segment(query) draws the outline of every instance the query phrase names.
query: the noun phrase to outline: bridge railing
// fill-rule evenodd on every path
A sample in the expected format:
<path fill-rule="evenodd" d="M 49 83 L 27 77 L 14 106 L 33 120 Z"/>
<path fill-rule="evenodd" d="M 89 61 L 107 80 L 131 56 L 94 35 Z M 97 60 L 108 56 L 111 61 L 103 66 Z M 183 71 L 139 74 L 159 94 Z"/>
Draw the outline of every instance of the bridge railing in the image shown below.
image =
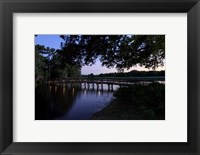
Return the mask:
<path fill-rule="evenodd" d="M 152 82 L 155 81 L 165 81 L 165 77 L 163 76 L 156 76 L 154 77 L 79 77 L 71 78 L 67 78 L 60 80 L 49 81 L 50 83 L 52 82 L 56 83 L 71 82 L 131 82 L 148 81 Z"/>

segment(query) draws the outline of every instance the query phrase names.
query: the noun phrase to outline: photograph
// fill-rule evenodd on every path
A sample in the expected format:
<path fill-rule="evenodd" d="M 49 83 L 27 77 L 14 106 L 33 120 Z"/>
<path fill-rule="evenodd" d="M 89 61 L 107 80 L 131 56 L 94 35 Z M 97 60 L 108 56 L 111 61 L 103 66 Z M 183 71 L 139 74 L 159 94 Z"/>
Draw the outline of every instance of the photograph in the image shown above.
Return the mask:
<path fill-rule="evenodd" d="M 35 73 L 35 120 L 165 120 L 165 34 L 156 34 L 152 35 L 146 34 L 70 34 L 35 34 L 34 38 L 35 56 L 34 65 Z"/>

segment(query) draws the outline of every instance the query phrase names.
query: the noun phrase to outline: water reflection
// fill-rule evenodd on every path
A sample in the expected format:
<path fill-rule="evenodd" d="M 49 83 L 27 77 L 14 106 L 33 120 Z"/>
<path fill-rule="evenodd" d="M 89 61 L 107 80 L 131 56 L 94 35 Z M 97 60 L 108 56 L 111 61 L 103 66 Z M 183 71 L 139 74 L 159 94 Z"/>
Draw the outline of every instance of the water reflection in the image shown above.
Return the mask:
<path fill-rule="evenodd" d="M 35 93 L 35 119 L 38 120 L 86 120 L 90 119 L 93 114 L 107 106 L 112 99 L 113 97 L 113 92 L 119 87 L 121 87 L 119 85 L 95 84 L 88 84 L 84 83 L 76 85 L 72 85 L 65 83 L 66 84 L 56 85 L 49 85 L 41 87 L 37 87 Z M 150 83 L 151 82 L 140 82 L 138 83 L 146 85 Z"/>
<path fill-rule="evenodd" d="M 36 120 L 52 120 L 56 119 L 63 120 L 85 120 L 90 119 L 93 113 L 99 111 L 106 106 L 107 106 L 110 101 L 113 97 L 113 91 L 108 90 L 107 86 L 103 85 L 104 90 L 99 88 L 99 89 L 95 86 L 90 86 L 86 88 L 82 85 L 70 87 L 66 85 L 62 85 L 58 86 L 54 85 L 49 85 L 51 86 L 45 86 L 36 88 L 36 94 L 35 92 L 36 98 L 36 105 L 35 116 Z M 114 90 L 115 90 L 119 87 L 118 86 L 114 86 Z"/>

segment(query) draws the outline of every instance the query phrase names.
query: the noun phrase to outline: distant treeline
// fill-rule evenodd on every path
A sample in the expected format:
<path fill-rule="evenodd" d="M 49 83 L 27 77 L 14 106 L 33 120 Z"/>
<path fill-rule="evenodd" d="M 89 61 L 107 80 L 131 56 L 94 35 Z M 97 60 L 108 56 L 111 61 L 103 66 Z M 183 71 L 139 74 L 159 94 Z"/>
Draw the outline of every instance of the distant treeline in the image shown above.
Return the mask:
<path fill-rule="evenodd" d="M 95 75 L 92 73 L 88 75 L 82 75 L 82 77 L 145 77 L 160 76 L 165 76 L 165 71 L 140 71 L 134 70 L 129 72 L 123 73 L 107 73 Z"/>

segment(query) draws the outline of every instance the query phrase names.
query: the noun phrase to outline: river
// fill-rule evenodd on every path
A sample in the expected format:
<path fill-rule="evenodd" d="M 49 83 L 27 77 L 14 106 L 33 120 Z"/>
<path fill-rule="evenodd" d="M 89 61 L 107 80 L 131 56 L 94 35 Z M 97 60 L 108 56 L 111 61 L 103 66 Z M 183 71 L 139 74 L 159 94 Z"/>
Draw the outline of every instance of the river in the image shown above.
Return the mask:
<path fill-rule="evenodd" d="M 117 90 L 119 86 L 117 85 L 113 85 L 113 87 L 109 87 L 109 89 L 107 84 L 99 85 L 98 89 L 97 86 L 98 85 L 94 85 L 90 84 L 89 86 L 82 83 L 81 85 L 73 85 L 75 86 L 63 84 L 61 85 L 48 85 L 41 87 L 37 87 L 35 91 L 35 119 L 38 120 L 90 120 L 93 114 L 101 110 L 108 105 L 113 98 L 113 93 Z M 139 83 L 147 85 L 152 82 L 137 82 Z M 165 81 L 157 81 L 157 82 L 165 84 Z"/>
<path fill-rule="evenodd" d="M 101 86 L 98 90 L 96 86 L 94 86 L 94 89 L 91 85 L 90 88 L 85 88 L 82 83 L 82 86 L 76 86 L 72 87 L 64 85 L 60 86 L 52 85 L 45 86 L 38 88 L 36 88 L 35 95 L 35 119 L 38 120 L 89 120 L 92 116 L 95 113 L 107 106 L 112 99 L 113 97 L 113 92 L 119 87 L 116 85 L 113 86 L 113 90 L 108 90 L 108 87 L 105 83 L 102 90 Z"/>

